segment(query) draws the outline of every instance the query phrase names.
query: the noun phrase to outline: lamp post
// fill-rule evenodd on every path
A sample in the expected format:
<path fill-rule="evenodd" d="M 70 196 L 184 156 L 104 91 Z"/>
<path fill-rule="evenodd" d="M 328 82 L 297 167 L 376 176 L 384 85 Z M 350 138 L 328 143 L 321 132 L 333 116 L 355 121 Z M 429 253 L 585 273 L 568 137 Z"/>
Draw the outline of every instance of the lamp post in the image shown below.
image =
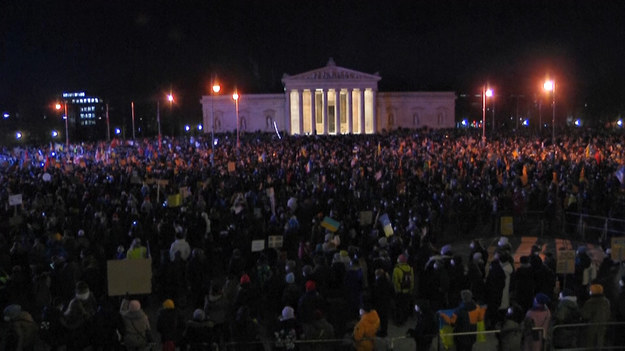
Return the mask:
<path fill-rule="evenodd" d="M 555 80 L 546 80 L 543 86 L 545 90 L 546 91 L 551 92 L 552 96 L 552 144 L 556 145 L 555 144 L 555 111 L 556 107 L 555 94 Z"/>
<path fill-rule="evenodd" d="M 169 115 L 172 120 L 171 122 L 172 124 L 172 138 L 173 136 L 174 138 L 177 125 L 178 124 L 173 121 L 172 113 L 174 100 L 174 97 L 171 91 L 170 89 L 170 93 L 167 96 L 167 101 L 169 102 L 170 108 Z"/>
<path fill-rule="evenodd" d="M 483 123 L 482 129 L 483 133 L 482 138 L 484 142 L 486 139 L 485 131 L 486 127 L 486 97 L 492 97 L 493 93 L 492 89 L 487 89 L 485 84 L 482 90 L 482 110 L 483 114 L 482 125 Z"/>
<path fill-rule="evenodd" d="M 68 151 L 69 149 L 69 143 L 68 124 L 68 114 L 67 101 L 64 101 L 63 104 L 64 108 L 65 124 L 66 147 L 67 149 Z M 57 103 L 55 107 L 56 107 L 57 110 L 60 110 L 62 106 L 61 105 L 60 103 Z"/>
<path fill-rule="evenodd" d="M 236 128 L 237 136 L 236 143 L 237 151 L 239 150 L 240 142 L 240 136 L 239 129 L 240 131 L 239 114 L 239 102 L 238 104 L 239 95 L 236 89 L 232 96 L 235 103 L 236 124 Z"/>
<path fill-rule="evenodd" d="M 214 146 L 215 142 L 214 135 L 214 126 L 215 122 L 214 109 L 214 95 L 218 94 L 221 89 L 220 85 L 216 82 L 213 83 L 212 89 L 213 93 L 211 97 L 211 166 L 214 166 Z"/>

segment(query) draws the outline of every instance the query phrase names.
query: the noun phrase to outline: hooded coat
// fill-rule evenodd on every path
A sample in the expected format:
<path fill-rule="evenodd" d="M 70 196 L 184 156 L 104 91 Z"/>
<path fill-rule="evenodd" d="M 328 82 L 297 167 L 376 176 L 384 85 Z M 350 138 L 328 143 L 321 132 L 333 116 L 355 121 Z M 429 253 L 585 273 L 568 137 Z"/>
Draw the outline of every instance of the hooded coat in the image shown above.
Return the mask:
<path fill-rule="evenodd" d="M 562 298 L 555 310 L 553 317 L 553 326 L 560 325 L 579 323 L 581 322 L 581 317 L 580 310 L 577 304 L 577 298 L 574 296 L 567 296 Z M 579 329 L 562 327 L 564 328 L 558 328 L 553 330 L 552 342 L 555 347 L 565 348 L 570 347 L 576 347 L 577 334 L 579 333 Z"/>
<path fill-rule="evenodd" d="M 150 332 L 151 334 L 149 321 L 147 316 L 142 309 L 136 310 L 128 310 L 128 300 L 123 300 L 122 305 L 120 309 L 120 313 L 122 317 L 124 328 L 124 344 L 129 349 L 136 349 L 146 347 L 150 341 L 147 336 Z"/>
<path fill-rule="evenodd" d="M 374 350 L 376 333 L 380 325 L 380 320 L 378 315 L 375 310 L 371 310 L 361 316 L 360 320 L 354 328 L 353 337 L 354 337 L 355 345 L 357 351 L 370 351 Z"/>

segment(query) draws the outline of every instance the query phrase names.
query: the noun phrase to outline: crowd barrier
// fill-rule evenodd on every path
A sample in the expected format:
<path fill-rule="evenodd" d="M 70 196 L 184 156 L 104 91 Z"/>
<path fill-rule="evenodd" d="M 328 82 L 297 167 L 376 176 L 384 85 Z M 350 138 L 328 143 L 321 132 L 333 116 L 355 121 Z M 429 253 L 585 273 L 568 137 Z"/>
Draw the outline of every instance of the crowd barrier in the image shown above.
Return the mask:
<path fill-rule="evenodd" d="M 609 322 L 607 323 L 588 323 L 566 324 L 553 326 L 550 332 L 550 336 L 551 344 L 548 350 L 552 351 L 595 350 L 625 350 L 625 322 Z M 602 333 L 603 339 L 602 345 L 589 345 L 589 333 L 591 327 L 599 328 L 603 327 L 606 330 Z M 566 346 L 557 346 L 556 338 L 571 342 Z"/>

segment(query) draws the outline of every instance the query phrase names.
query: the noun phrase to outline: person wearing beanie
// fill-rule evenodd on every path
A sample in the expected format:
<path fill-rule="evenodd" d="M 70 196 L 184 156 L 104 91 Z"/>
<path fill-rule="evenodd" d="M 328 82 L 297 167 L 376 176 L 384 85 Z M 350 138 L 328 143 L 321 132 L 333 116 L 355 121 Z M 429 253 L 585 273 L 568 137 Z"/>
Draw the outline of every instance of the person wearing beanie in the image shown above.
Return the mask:
<path fill-rule="evenodd" d="M 234 300 L 234 310 L 238 310 L 242 306 L 247 306 L 249 310 L 250 314 L 252 318 L 257 318 L 261 303 L 260 302 L 261 296 L 260 292 L 256 285 L 252 283 L 249 275 L 244 273 L 240 279 L 240 284 Z"/>
<path fill-rule="evenodd" d="M 164 351 L 175 351 L 177 344 L 180 344 L 182 334 L 185 324 L 174 305 L 174 301 L 170 299 L 166 299 L 162 304 L 162 309 L 159 310 L 157 318 L 157 330 L 161 337 L 162 349 Z"/>
<path fill-rule="evenodd" d="M 3 317 L 5 324 L 5 332 L 2 333 L 4 339 L 0 344 L 0 346 L 4 346 L 9 350 L 24 350 L 33 349 L 38 336 L 37 336 L 39 329 L 38 324 L 34 322 L 32 316 L 27 312 L 22 310 L 21 306 L 17 304 L 12 304 L 4 308 Z"/>
<path fill-rule="evenodd" d="M 372 304 L 365 302 L 360 310 L 360 319 L 354 328 L 353 337 L 355 344 L 356 351 L 373 351 L 375 346 L 375 337 L 380 325 L 380 320 L 376 310 L 372 308 Z"/>
<path fill-rule="evenodd" d="M 584 338 L 584 345 L 581 346 L 591 349 L 601 349 L 604 345 L 605 334 L 607 329 L 607 325 L 597 325 L 601 323 L 606 323 L 609 321 L 611 313 L 611 308 L 610 301 L 603 295 L 603 285 L 594 283 L 590 285 L 590 296 L 587 301 L 583 304 L 581 311 L 581 316 L 584 322 L 593 324 L 586 328 Z"/>
<path fill-rule="evenodd" d="M 534 299 L 533 306 L 526 314 L 525 318 L 532 327 L 543 328 L 544 332 L 533 331 L 531 337 L 524 338 L 524 350 L 539 351 L 543 349 L 543 343 L 544 335 L 548 335 L 551 319 L 551 314 L 547 305 L 550 301 L 549 297 L 542 293 L 537 293 Z"/>
<path fill-rule="evenodd" d="M 303 291 L 301 285 L 295 283 L 295 275 L 291 272 L 286 275 L 285 279 L 286 283 L 282 291 L 281 300 L 282 306 L 297 306 L 299 299 L 302 295 Z"/>
<path fill-rule="evenodd" d="M 120 312 L 124 326 L 123 337 L 124 344 L 128 350 L 138 350 L 145 349 L 152 341 L 152 335 L 149 321 L 147 316 L 141 308 L 139 301 L 135 300 L 129 300 L 125 298 L 121 301 Z"/>
<path fill-rule="evenodd" d="M 473 332 L 477 331 L 477 323 L 484 321 L 485 309 L 478 305 L 473 300 L 473 293 L 469 290 L 463 290 L 460 292 L 461 302 L 457 308 L 455 308 L 451 317 L 444 313 L 440 313 L 439 315 L 442 320 L 448 324 L 453 326 L 456 333 L 469 332 Z M 472 350 L 473 345 L 476 341 L 476 335 L 458 335 L 454 337 L 454 341 L 457 351 L 468 351 Z"/>
<path fill-rule="evenodd" d="M 577 298 L 571 289 L 565 288 L 559 293 L 559 302 L 555 310 L 553 317 L 553 326 L 559 325 L 574 324 L 581 322 L 581 313 L 577 302 Z M 577 348 L 577 335 L 579 331 L 574 328 L 565 328 L 557 328 L 553 330 L 552 343 L 556 348 Z"/>
<path fill-rule="evenodd" d="M 295 316 L 294 309 L 290 306 L 285 306 L 282 310 L 281 315 L 278 320 L 278 324 L 273 334 L 275 338 L 276 350 L 292 350 L 294 347 L 296 341 L 302 333 L 302 329 Z"/>
<path fill-rule="evenodd" d="M 205 312 L 201 309 L 197 309 L 193 312 L 192 319 L 186 321 L 184 328 L 183 337 L 180 343 L 180 350 L 197 351 L 206 350 L 206 345 L 210 345 L 217 342 L 219 340 L 218 335 L 214 326 L 214 321 L 206 318 Z"/>
<path fill-rule="evenodd" d="M 395 292 L 395 302 L 396 306 L 395 313 L 395 323 L 400 326 L 406 322 L 412 303 L 411 299 L 414 292 L 415 282 L 415 276 L 413 268 L 407 263 L 407 258 L 405 254 L 400 254 L 398 258 L 392 274 L 392 281 Z"/>
<path fill-rule="evenodd" d="M 69 332 L 68 339 L 68 348 L 73 348 L 80 349 L 92 344 L 92 338 L 94 331 L 90 322 L 97 310 L 97 301 L 89 289 L 89 286 L 83 281 L 78 281 L 75 286 L 75 295 L 69 303 L 63 314 L 65 325 Z"/>
<path fill-rule="evenodd" d="M 305 285 L 305 291 L 298 300 L 296 314 L 298 319 L 302 324 L 311 323 L 314 319 L 314 314 L 315 310 L 319 310 L 323 311 L 324 303 L 323 299 L 319 293 L 316 288 L 316 284 L 313 280 L 308 280 Z"/>

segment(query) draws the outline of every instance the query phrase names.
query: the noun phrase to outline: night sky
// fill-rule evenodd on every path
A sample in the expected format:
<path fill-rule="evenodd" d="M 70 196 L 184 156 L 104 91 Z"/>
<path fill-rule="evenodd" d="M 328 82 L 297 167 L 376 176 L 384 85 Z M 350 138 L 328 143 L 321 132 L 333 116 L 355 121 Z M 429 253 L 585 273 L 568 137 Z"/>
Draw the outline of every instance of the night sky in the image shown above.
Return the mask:
<path fill-rule="evenodd" d="M 557 78 L 559 107 L 569 113 L 584 113 L 595 119 L 625 112 L 625 1 L 339 1 L 272 1 L 46 1 L 10 0 L 0 7 L 0 109 L 19 113 L 25 121 L 35 121 L 47 112 L 50 104 L 62 91 L 82 90 L 111 102 L 114 119 L 127 112 L 129 103 L 150 104 L 171 89 L 176 96 L 178 113 L 199 121 L 201 115 L 200 96 L 208 92 L 211 76 L 217 76 L 227 92 L 237 87 L 241 93 L 276 93 L 282 91 L 281 77 L 284 73 L 295 74 L 324 66 L 331 56 L 339 66 L 369 73 L 379 72 L 382 78 L 379 84 L 380 91 L 454 91 L 458 94 L 479 94 L 482 84 L 487 81 L 494 86 L 502 106 L 515 95 L 522 95 L 527 104 L 542 94 L 541 86 L 547 74 Z"/>

